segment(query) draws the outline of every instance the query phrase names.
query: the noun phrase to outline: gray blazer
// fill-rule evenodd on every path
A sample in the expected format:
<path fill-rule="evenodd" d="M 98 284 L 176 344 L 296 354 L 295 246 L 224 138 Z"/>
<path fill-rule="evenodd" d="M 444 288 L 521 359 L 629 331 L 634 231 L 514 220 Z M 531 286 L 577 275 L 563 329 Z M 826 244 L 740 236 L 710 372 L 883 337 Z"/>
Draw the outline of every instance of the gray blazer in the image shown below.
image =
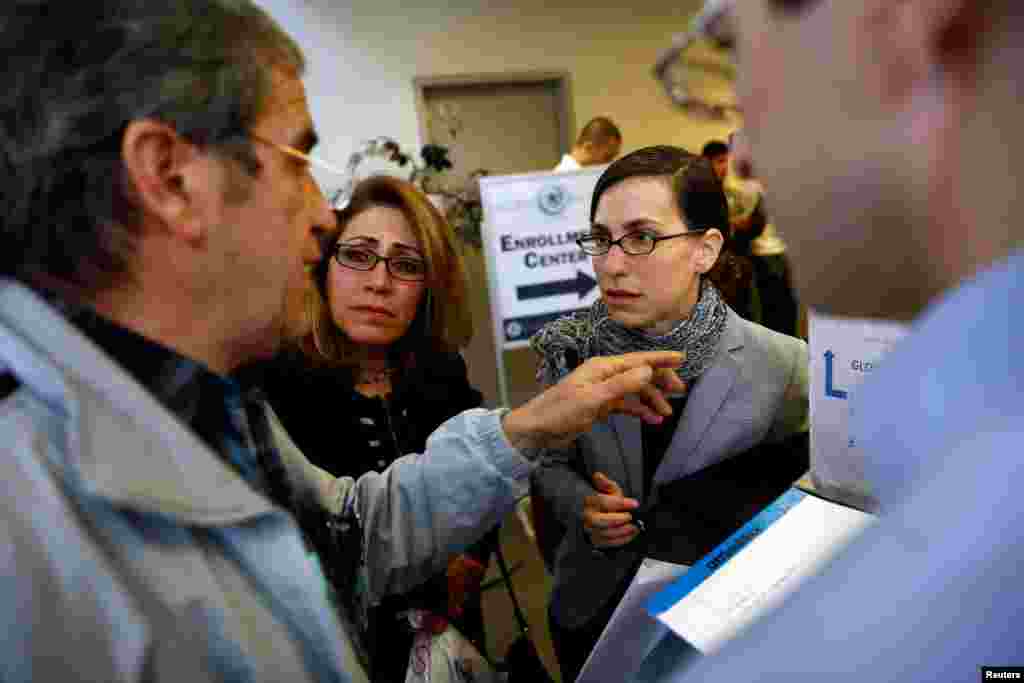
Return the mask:
<path fill-rule="evenodd" d="M 579 628 L 599 611 L 640 558 L 637 552 L 627 547 L 606 554 L 591 547 L 582 526 L 583 499 L 595 492 L 589 480 L 599 470 L 618 483 L 626 495 L 649 505 L 657 501 L 657 485 L 684 477 L 761 444 L 774 442 L 808 429 L 808 356 L 806 343 L 745 320 L 730 310 L 715 362 L 694 384 L 670 446 L 655 474 L 651 492 L 643 491 L 641 425 L 638 419 L 617 414 L 596 425 L 567 451 L 548 452 L 533 476 L 534 495 L 540 495 L 567 530 L 555 552 L 555 582 L 552 597 L 552 614 L 562 627 Z"/>

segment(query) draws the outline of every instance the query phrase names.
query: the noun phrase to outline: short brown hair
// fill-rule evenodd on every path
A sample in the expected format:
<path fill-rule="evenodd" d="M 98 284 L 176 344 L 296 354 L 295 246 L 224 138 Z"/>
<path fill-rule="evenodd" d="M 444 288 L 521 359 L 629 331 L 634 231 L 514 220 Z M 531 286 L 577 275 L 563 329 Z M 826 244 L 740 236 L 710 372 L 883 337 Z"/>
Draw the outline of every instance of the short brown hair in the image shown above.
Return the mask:
<path fill-rule="evenodd" d="M 303 345 L 308 353 L 315 349 L 315 360 L 336 365 L 353 365 L 359 361 L 360 351 L 334 322 L 330 309 L 327 275 L 335 249 L 346 228 L 356 216 L 374 207 L 388 207 L 402 212 L 422 246 L 427 264 L 426 293 L 410 329 L 395 346 L 404 364 L 418 351 L 455 351 L 465 346 L 472 336 L 472 315 L 467 293 L 465 270 L 451 227 L 429 198 L 409 182 L 391 176 L 373 176 L 362 181 L 357 185 L 348 204 L 336 213 L 338 230 L 331 240 L 314 275 L 320 295 L 311 303 L 313 321 L 312 344 Z"/>
<path fill-rule="evenodd" d="M 580 132 L 577 139 L 577 144 L 581 145 L 588 142 L 595 145 L 606 146 L 614 141 L 622 143 L 622 135 L 619 129 L 613 121 L 606 117 L 600 116 L 592 119 L 586 124 Z"/>

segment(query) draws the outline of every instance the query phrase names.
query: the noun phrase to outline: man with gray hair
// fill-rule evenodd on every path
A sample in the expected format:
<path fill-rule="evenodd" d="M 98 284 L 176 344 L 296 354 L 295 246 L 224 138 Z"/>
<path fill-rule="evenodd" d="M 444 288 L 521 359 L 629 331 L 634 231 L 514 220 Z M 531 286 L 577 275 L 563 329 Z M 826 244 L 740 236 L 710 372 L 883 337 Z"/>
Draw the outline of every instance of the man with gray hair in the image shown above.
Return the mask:
<path fill-rule="evenodd" d="M 426 452 L 356 481 L 331 477 L 307 463 L 259 396 L 232 375 L 237 367 L 274 354 L 285 335 L 303 333 L 302 300 L 310 288 L 306 268 L 321 258 L 316 235 L 334 228 L 334 215 L 309 172 L 316 136 L 301 79 L 305 61 L 294 41 L 251 0 L 93 0 L 71 4 L 54 0 L 8 0 L 0 10 L 0 397 L 0 544 L 3 554 L 0 681 L 366 681 L 350 629 L 338 626 L 317 563 L 309 561 L 295 518 L 336 540 L 331 561 L 351 560 L 350 578 L 374 597 L 413 586 L 496 523 L 525 491 L 534 449 L 570 439 L 611 410 L 627 410 L 657 421 L 668 408 L 656 385 L 678 390 L 671 354 L 603 358 L 515 411 L 470 411 L 443 425 L 430 439 Z"/>
<path fill-rule="evenodd" d="M 850 426 L 863 457 L 864 482 L 848 481 L 850 491 L 866 485 L 880 507 L 880 520 L 772 614 L 718 653 L 692 666 L 670 652 L 682 642 L 670 637 L 654 653 L 642 679 L 713 681 L 972 681 L 1018 676 L 1024 663 L 1024 601 L 1019 572 L 1024 563 L 1024 366 L 1019 355 L 1024 332 L 1024 232 L 1015 201 L 1024 187 L 1021 89 L 1024 84 L 1024 6 L 1017 0 L 747 0 L 716 3 L 735 24 L 742 105 L 756 172 L 766 180 L 772 212 L 783 228 L 799 291 L 810 307 L 834 315 L 911 321 L 911 332 L 857 390 Z"/>

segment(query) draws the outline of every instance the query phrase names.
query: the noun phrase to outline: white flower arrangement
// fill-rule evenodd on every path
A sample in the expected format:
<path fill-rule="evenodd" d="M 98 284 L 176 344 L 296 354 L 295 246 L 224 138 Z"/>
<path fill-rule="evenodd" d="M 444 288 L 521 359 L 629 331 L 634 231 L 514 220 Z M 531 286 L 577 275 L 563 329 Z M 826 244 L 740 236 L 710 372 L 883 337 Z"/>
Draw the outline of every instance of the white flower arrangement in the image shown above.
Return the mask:
<path fill-rule="evenodd" d="M 459 237 L 469 244 L 477 247 L 481 247 L 481 235 L 482 211 L 477 183 L 478 177 L 488 173 L 481 170 L 471 174 L 467 187 L 452 189 L 445 187 L 440 177 L 452 167 L 447 148 L 439 145 L 424 145 L 417 156 L 405 151 L 397 141 L 390 137 L 382 136 L 364 142 L 361 147 L 351 154 L 346 165 L 346 182 L 331 198 L 332 205 L 340 208 L 346 204 L 359 180 L 374 173 L 386 173 L 403 178 L 414 184 L 435 201 Z M 372 167 L 370 171 L 365 170 L 368 164 Z"/>

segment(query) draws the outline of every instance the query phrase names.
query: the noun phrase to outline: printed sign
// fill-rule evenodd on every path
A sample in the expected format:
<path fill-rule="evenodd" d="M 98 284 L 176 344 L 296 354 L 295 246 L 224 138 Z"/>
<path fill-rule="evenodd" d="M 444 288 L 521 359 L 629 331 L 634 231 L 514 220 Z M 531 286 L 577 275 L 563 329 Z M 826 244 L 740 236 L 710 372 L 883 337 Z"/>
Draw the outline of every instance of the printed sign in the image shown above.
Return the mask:
<path fill-rule="evenodd" d="M 491 288 L 490 293 L 499 346 L 506 350 L 525 346 L 531 336 L 545 324 L 566 314 L 589 307 L 599 296 L 591 260 L 576 244 L 576 239 L 589 230 L 589 208 L 592 191 L 604 167 L 567 173 L 542 173 L 482 177 L 480 183 L 484 214 L 483 238 Z"/>
<path fill-rule="evenodd" d="M 860 498 L 871 498 L 871 492 L 866 483 L 862 457 L 859 452 L 856 435 L 850 433 L 849 424 L 852 407 L 856 404 L 850 400 L 861 382 L 878 368 L 884 357 L 907 333 L 906 325 L 882 321 L 836 318 L 809 311 L 809 339 L 811 390 L 810 408 L 811 430 L 811 466 L 816 483 L 828 490 L 845 492 Z"/>

